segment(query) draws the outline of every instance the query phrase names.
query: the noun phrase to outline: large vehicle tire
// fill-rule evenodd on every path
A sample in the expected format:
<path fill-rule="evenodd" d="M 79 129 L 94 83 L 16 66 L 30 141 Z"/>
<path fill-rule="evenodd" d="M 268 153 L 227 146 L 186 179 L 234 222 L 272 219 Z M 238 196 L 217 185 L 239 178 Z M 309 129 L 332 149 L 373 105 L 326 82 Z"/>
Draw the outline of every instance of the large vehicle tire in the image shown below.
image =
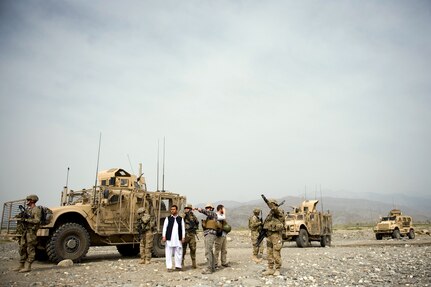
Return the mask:
<path fill-rule="evenodd" d="M 332 239 L 331 235 L 327 235 L 326 238 L 326 244 L 327 246 L 331 246 L 332 244 Z"/>
<path fill-rule="evenodd" d="M 299 233 L 298 237 L 296 238 L 296 242 L 297 246 L 302 248 L 303 247 L 307 247 L 309 245 L 309 241 L 308 234 L 307 230 L 302 228 Z"/>
<path fill-rule="evenodd" d="M 83 257 L 87 254 L 90 244 L 90 237 L 88 232 L 82 225 L 75 223 L 67 223 L 62 225 L 56 230 L 47 244 L 47 253 L 49 258 L 52 262 L 57 263 L 65 259 L 70 259 L 74 262 L 80 262 Z"/>
<path fill-rule="evenodd" d="M 327 244 L 327 239 L 326 235 L 322 235 L 324 236 L 321 236 L 320 243 L 321 247 L 325 247 Z"/>
<path fill-rule="evenodd" d="M 124 244 L 122 245 L 117 245 L 116 247 L 118 251 L 122 256 L 129 257 L 134 257 L 138 255 L 140 251 L 140 245 L 138 244 Z"/>
<path fill-rule="evenodd" d="M 415 237 L 415 233 L 413 229 L 411 229 L 408 234 L 408 238 L 410 239 L 414 239 Z"/>
<path fill-rule="evenodd" d="M 155 234 L 153 240 L 153 248 L 152 253 L 154 257 L 165 257 L 165 245 L 166 244 L 162 243 L 162 235 L 160 234 Z"/>
<path fill-rule="evenodd" d="M 383 237 L 382 234 L 376 233 L 375 236 L 377 240 L 382 240 Z"/>
<path fill-rule="evenodd" d="M 398 239 L 397 240 L 401 238 L 400 231 L 397 229 L 395 229 L 392 234 L 392 238 L 394 239 Z"/>

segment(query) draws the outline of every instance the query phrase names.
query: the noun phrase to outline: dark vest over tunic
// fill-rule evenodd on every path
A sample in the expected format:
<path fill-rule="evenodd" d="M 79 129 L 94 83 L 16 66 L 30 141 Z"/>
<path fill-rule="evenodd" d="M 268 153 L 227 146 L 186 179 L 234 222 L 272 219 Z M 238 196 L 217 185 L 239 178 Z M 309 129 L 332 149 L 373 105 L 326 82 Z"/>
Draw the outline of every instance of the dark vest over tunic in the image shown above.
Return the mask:
<path fill-rule="evenodd" d="M 173 229 L 174 221 L 175 218 L 173 216 L 169 216 L 168 219 L 168 224 L 166 232 L 166 240 L 170 240 L 171 238 L 172 233 Z M 176 219 L 178 226 L 179 241 L 183 239 L 182 228 L 182 218 L 181 216 L 177 216 Z"/>

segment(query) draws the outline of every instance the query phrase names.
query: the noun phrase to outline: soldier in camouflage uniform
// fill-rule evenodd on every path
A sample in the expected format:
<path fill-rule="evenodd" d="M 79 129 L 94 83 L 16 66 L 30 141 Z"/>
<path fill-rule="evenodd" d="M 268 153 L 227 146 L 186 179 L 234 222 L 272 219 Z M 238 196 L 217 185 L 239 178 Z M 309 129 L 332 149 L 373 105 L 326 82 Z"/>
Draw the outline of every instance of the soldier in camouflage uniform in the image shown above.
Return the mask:
<path fill-rule="evenodd" d="M 267 270 L 262 275 L 272 275 L 276 276 L 280 275 L 280 270 L 282 262 L 281 258 L 282 238 L 282 232 L 284 228 L 284 211 L 279 207 L 278 202 L 274 199 L 268 199 L 268 207 L 270 208 L 270 212 L 264 222 L 263 228 L 267 230 L 267 234 L 266 238 L 267 242 L 268 266 Z"/>
<path fill-rule="evenodd" d="M 37 230 L 39 229 L 41 218 L 41 210 L 35 205 L 38 200 L 38 195 L 29 195 L 26 199 L 26 203 L 27 207 L 24 211 L 17 216 L 18 220 L 18 224 L 17 229 L 19 229 L 21 234 L 19 238 L 19 253 L 20 257 L 19 266 L 13 270 L 15 271 L 22 272 L 30 272 L 32 263 L 35 259 L 36 254 L 37 238 Z M 25 262 L 27 262 L 27 266 L 25 266 Z"/>
<path fill-rule="evenodd" d="M 204 214 L 207 216 L 206 220 L 202 221 L 202 226 L 204 235 L 205 249 L 205 255 L 207 260 L 207 264 L 208 264 L 207 268 L 203 270 L 202 274 L 210 274 L 215 272 L 215 265 L 214 246 L 216 238 L 217 220 L 218 216 L 216 212 L 214 212 L 213 204 L 209 203 L 205 205 L 205 209 L 197 208 L 199 212 Z"/>
<path fill-rule="evenodd" d="M 142 207 L 137 210 L 138 216 L 138 230 L 140 238 L 140 253 L 141 259 L 140 264 L 150 264 L 151 257 L 153 244 L 153 235 L 154 237 L 153 231 L 154 223 L 148 211 L 143 207 Z"/>
<path fill-rule="evenodd" d="M 264 247 L 263 242 L 262 242 L 260 247 L 255 245 L 257 241 L 258 236 L 263 226 L 262 219 L 260 218 L 259 217 L 261 210 L 260 208 L 255 208 L 253 211 L 253 215 L 249 217 L 249 225 L 248 225 L 251 232 L 251 240 L 253 248 L 252 260 L 256 262 L 256 263 L 261 262 L 262 258 L 258 258 L 258 254 L 263 255 L 263 251 Z"/>
<path fill-rule="evenodd" d="M 193 208 L 191 204 L 188 204 L 184 209 L 185 213 L 184 214 L 185 229 L 186 233 L 185 238 L 183 245 L 183 251 L 182 266 L 184 266 L 184 259 L 186 254 L 187 248 L 188 244 L 190 248 L 190 254 L 192 262 L 192 268 L 195 269 L 197 268 L 196 261 L 196 244 L 197 230 L 199 226 L 199 222 L 197 218 L 192 211 Z"/>

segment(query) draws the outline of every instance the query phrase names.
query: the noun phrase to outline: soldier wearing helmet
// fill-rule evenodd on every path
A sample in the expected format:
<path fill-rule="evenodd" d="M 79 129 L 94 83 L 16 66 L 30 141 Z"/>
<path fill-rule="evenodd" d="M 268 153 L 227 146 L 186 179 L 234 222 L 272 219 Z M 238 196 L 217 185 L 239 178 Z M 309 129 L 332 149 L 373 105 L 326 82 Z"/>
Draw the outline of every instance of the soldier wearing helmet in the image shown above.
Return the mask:
<path fill-rule="evenodd" d="M 205 214 L 207 216 L 206 220 L 202 221 L 202 226 L 204 230 L 205 251 L 205 255 L 207 260 L 207 264 L 208 264 L 207 268 L 203 270 L 202 274 L 212 274 L 215 270 L 215 265 L 214 246 L 216 238 L 217 220 L 218 217 L 216 212 L 214 212 L 214 208 L 211 203 L 207 203 L 204 209 L 200 208 L 196 209 L 201 213 Z"/>
<path fill-rule="evenodd" d="M 26 197 L 26 209 L 21 212 L 17 217 L 19 228 L 21 232 L 19 239 L 19 251 L 20 257 L 19 266 L 13 270 L 15 271 L 22 272 L 30 272 L 32 263 L 35 259 L 36 254 L 37 238 L 37 231 L 39 228 L 41 220 L 41 209 L 36 206 L 36 203 L 39 199 L 37 195 L 32 194 Z"/>
<path fill-rule="evenodd" d="M 263 228 L 267 230 L 266 233 L 268 261 L 268 266 L 267 270 L 262 275 L 272 275 L 276 276 L 280 275 L 280 270 L 282 261 L 281 259 L 282 237 L 282 232 L 284 228 L 284 212 L 279 206 L 278 202 L 274 199 L 270 199 L 266 201 L 270 211 L 264 222 Z"/>
<path fill-rule="evenodd" d="M 147 209 L 141 206 L 137 211 L 138 217 L 137 227 L 139 235 L 140 243 L 140 255 L 141 259 L 140 264 L 150 264 L 151 257 L 153 244 L 153 239 L 154 233 L 153 235 L 154 221 L 151 217 Z"/>
<path fill-rule="evenodd" d="M 199 226 L 199 222 L 197 218 L 193 213 L 193 208 L 191 204 L 187 204 L 184 209 L 184 214 L 185 232 L 185 236 L 183 245 L 183 249 L 182 266 L 184 266 L 184 261 L 188 245 L 190 249 L 190 254 L 192 262 L 192 268 L 195 269 L 197 268 L 196 261 L 196 249 L 197 244 L 196 240 L 197 234 L 197 230 Z"/>
<path fill-rule="evenodd" d="M 260 218 L 261 209 L 259 208 L 254 208 L 253 213 L 254 214 L 249 217 L 249 221 L 248 226 L 251 232 L 251 240 L 253 248 L 252 260 L 257 263 L 261 262 L 262 259 L 258 257 L 258 255 L 263 256 L 264 245 L 263 243 L 259 246 L 254 246 L 257 241 L 258 236 L 263 226 L 263 221 L 261 217 Z"/>
<path fill-rule="evenodd" d="M 39 199 L 37 195 L 31 194 L 33 195 L 29 195 L 26 197 L 26 201 L 33 201 L 35 204 Z"/>

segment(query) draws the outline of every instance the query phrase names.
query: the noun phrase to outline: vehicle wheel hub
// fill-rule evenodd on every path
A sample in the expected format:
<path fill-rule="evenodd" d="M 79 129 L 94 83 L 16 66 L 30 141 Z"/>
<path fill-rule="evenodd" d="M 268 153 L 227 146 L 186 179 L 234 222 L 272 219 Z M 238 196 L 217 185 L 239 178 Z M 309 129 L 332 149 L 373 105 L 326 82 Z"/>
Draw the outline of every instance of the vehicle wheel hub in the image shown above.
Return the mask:
<path fill-rule="evenodd" d="M 66 242 L 66 246 L 69 251 L 72 251 L 76 249 L 79 244 L 78 240 L 75 238 L 69 238 Z"/>

